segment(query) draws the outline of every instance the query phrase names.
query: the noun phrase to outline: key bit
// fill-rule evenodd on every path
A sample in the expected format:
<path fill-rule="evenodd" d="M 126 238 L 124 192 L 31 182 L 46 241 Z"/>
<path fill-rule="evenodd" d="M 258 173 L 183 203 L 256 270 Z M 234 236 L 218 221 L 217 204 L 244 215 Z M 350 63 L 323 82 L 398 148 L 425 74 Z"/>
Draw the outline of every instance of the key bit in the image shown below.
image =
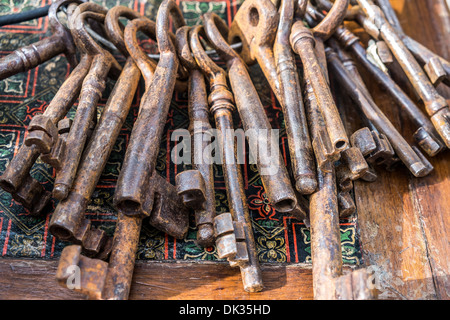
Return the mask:
<path fill-rule="evenodd" d="M 220 259 L 225 258 L 232 262 L 239 264 L 247 263 L 249 260 L 244 229 L 244 225 L 240 222 L 233 220 L 231 213 L 223 213 L 215 217 L 214 222 L 214 228 L 216 236 L 216 246 L 218 253 Z"/>
<path fill-rule="evenodd" d="M 20 187 L 17 191 L 12 193 L 13 199 L 17 201 L 23 205 L 33 215 L 38 215 L 42 213 L 45 208 L 49 203 L 51 199 L 51 193 L 45 190 L 41 184 L 35 179 L 28 175 L 22 183 Z"/>
<path fill-rule="evenodd" d="M 375 131 L 371 131 L 369 128 L 365 127 L 356 131 L 351 135 L 350 139 L 352 145 L 358 148 L 366 159 L 369 164 L 376 165 L 384 165 L 392 167 L 393 164 L 398 162 L 398 159 L 395 155 L 395 153 L 389 141 L 384 135 L 379 133 Z"/>
<path fill-rule="evenodd" d="M 193 145 L 191 158 L 194 170 L 184 171 L 176 176 L 176 184 L 186 206 L 194 210 L 195 219 L 195 223 L 197 227 L 197 244 L 204 247 L 208 247 L 214 244 L 214 238 L 213 219 L 216 213 L 215 206 L 214 177 L 211 155 L 204 155 L 204 150 L 208 145 L 208 141 L 205 141 L 204 136 L 211 134 L 211 125 L 209 121 L 209 110 L 205 78 L 198 66 L 196 61 L 191 51 L 189 41 L 189 35 L 191 27 L 185 26 L 180 28 L 176 32 L 176 46 L 181 64 L 190 72 L 188 90 L 188 100 L 189 128 L 192 145 Z"/>

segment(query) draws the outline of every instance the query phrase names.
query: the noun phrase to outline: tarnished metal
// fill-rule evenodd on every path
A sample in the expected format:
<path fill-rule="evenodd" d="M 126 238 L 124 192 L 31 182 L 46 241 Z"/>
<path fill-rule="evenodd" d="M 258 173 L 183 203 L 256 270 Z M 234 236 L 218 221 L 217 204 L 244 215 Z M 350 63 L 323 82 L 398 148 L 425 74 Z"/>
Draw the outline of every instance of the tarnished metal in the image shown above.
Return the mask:
<path fill-rule="evenodd" d="M 238 265 L 241 271 L 244 290 L 251 292 L 257 292 L 263 290 L 263 285 L 249 211 L 244 189 L 240 166 L 237 161 L 233 135 L 228 134 L 233 128 L 233 122 L 232 115 L 236 108 L 233 95 L 228 86 L 226 73 L 207 56 L 200 40 L 200 35 L 206 40 L 206 35 L 202 26 L 197 26 L 192 30 L 190 38 L 190 46 L 198 65 L 208 81 L 210 89 L 208 100 L 209 107 L 215 121 L 216 127 L 219 133 L 219 146 L 222 157 L 222 167 L 224 172 L 225 182 L 230 213 L 223 213 L 215 218 L 216 239 L 216 245 L 220 257 L 228 259 L 232 265 Z"/>
<path fill-rule="evenodd" d="M 337 183 L 339 211 L 340 216 L 347 216 L 354 212 L 356 208 L 352 198 L 348 193 L 353 187 L 353 181 L 364 177 L 369 168 L 369 166 L 359 148 L 348 145 L 345 149 L 340 152 L 339 163 L 335 169 Z M 323 41 L 319 41 L 320 46 L 316 46 L 315 50 L 316 56 L 324 77 L 328 85 L 330 85 L 325 49 Z M 317 115 L 318 110 L 317 103 L 310 103 L 310 105 L 316 113 L 316 117 L 311 117 L 313 121 L 313 125 L 319 123 L 323 123 L 323 117 Z M 315 21 L 309 21 L 312 26 L 316 26 Z M 316 128 L 319 132 L 323 132 L 323 128 Z"/>
<path fill-rule="evenodd" d="M 132 216 L 150 217 L 150 223 L 157 228 L 177 238 L 183 238 L 188 231 L 188 216 L 186 208 L 182 210 L 175 216 L 166 217 L 151 214 L 154 204 L 160 200 L 151 190 L 155 179 L 161 179 L 155 170 L 155 166 L 161 139 L 175 85 L 179 63 L 172 38 L 169 32 L 169 18 L 172 17 L 172 22 L 178 28 L 185 24 L 180 10 L 172 0 L 165 0 L 159 8 L 156 23 L 156 30 L 153 22 L 146 18 L 135 19 L 129 22 L 125 29 L 125 43 L 128 51 L 143 75 L 145 82 L 145 91 L 141 99 L 140 110 L 133 128 L 118 181 L 114 197 L 114 203 L 117 209 L 127 215 Z M 154 63 L 139 46 L 137 38 L 137 31 L 141 31 L 151 37 L 155 35 L 155 30 L 160 56 L 160 60 L 154 70 Z M 168 191 L 172 196 L 172 202 L 182 202 L 174 186 L 170 185 L 174 190 L 174 194 Z"/>
<path fill-rule="evenodd" d="M 111 93 L 98 123 L 84 151 L 72 186 L 66 198 L 59 202 L 52 216 L 49 227 L 50 232 L 56 237 L 84 245 L 85 239 L 77 237 L 78 230 L 84 223 L 85 211 L 118 136 L 130 109 L 140 78 L 140 72 L 130 56 L 128 57 L 123 70 Z M 136 12 L 123 6 L 117 6 L 108 11 L 105 21 L 105 25 L 110 39 L 121 49 L 124 55 L 128 56 L 128 52 L 124 49 L 123 40 L 123 33 L 118 17 L 138 18 L 142 17 Z M 105 241 L 99 237 L 98 241 Z M 124 96 L 123 92 L 129 93 Z"/>
<path fill-rule="evenodd" d="M 427 48 L 404 33 L 403 29 L 398 19 L 396 14 L 389 1 L 390 0 L 376 0 L 376 4 L 379 6 L 390 25 L 395 29 L 405 45 L 414 56 L 419 63 L 421 63 L 431 82 L 436 86 L 442 81 L 447 85 L 450 85 L 450 62 Z"/>
<path fill-rule="evenodd" d="M 389 1 L 390 0 L 376 0 L 376 4 L 379 6 L 390 25 L 395 29 L 405 45 L 414 56 L 419 63 L 421 63 L 431 82 L 436 86 L 441 82 L 443 82 L 448 86 L 450 86 L 450 62 L 442 57 L 433 52 L 420 43 L 405 34 L 396 14 Z"/>
<path fill-rule="evenodd" d="M 316 97 L 317 104 L 324 120 L 331 145 L 333 149 L 332 154 L 337 154 L 346 149 L 348 145 L 348 138 L 328 85 L 320 66 L 314 48 L 316 41 L 320 42 L 329 38 L 344 18 L 346 9 L 348 5 L 349 0 L 339 0 L 334 3 L 332 8 L 324 19 L 317 25 L 311 29 L 306 28 L 301 21 L 296 22 L 292 27 L 290 38 L 290 42 L 293 49 L 300 57 L 303 64 L 304 73 L 304 77 L 308 79 Z"/>
<path fill-rule="evenodd" d="M 337 196 L 338 200 L 339 218 L 345 218 L 350 216 L 354 213 L 356 212 L 356 205 L 351 194 L 350 195 L 350 191 L 343 191 L 338 188 L 338 192 Z"/>
<path fill-rule="evenodd" d="M 71 32 L 78 49 L 84 54 L 92 57 L 92 62 L 88 73 L 84 79 L 79 98 L 77 110 L 66 143 L 66 148 L 62 164 L 56 175 L 53 192 L 53 196 L 58 200 L 62 200 L 66 198 L 72 185 L 81 157 L 83 149 L 87 140 L 90 126 L 93 126 L 92 122 L 96 123 L 97 119 L 97 104 L 102 95 L 106 85 L 106 80 L 109 73 L 118 74 L 121 72 L 122 68 L 109 51 L 105 50 L 98 44 L 94 41 L 85 28 L 85 23 L 87 19 L 91 19 L 103 23 L 106 15 L 107 11 L 104 7 L 91 3 L 83 3 L 76 8 L 71 18 Z"/>
<path fill-rule="evenodd" d="M 190 73 L 189 80 L 188 94 L 189 130 L 191 135 L 192 155 L 191 157 L 193 170 L 189 170 L 179 173 L 176 177 L 176 183 L 180 194 L 182 195 L 185 205 L 193 209 L 195 213 L 195 221 L 197 228 L 197 243 L 204 247 L 213 245 L 215 241 L 213 223 L 215 215 L 215 203 L 214 180 L 212 156 L 203 154 L 209 143 L 204 137 L 206 135 L 211 135 L 211 125 L 209 121 L 209 112 L 205 79 L 192 54 L 189 43 L 189 33 L 190 27 L 185 26 L 178 29 L 176 33 L 178 56 L 181 62 Z"/>
<path fill-rule="evenodd" d="M 267 196 L 272 206 L 277 210 L 281 212 L 288 212 L 293 210 L 296 206 L 297 200 L 279 149 L 278 142 L 270 138 L 272 133 L 270 123 L 254 86 L 248 73 L 246 65 L 242 59 L 230 46 L 225 39 L 228 37 L 228 28 L 225 22 L 218 16 L 214 13 L 207 13 L 204 17 L 204 25 L 207 36 L 212 46 L 226 62 L 228 70 L 228 75 L 236 101 L 236 105 L 247 136 L 251 144 L 257 142 L 258 146 L 265 146 L 267 151 L 263 153 L 259 152 L 255 155 L 257 167 Z"/>
<path fill-rule="evenodd" d="M 309 194 L 313 192 L 317 185 L 313 152 L 308 130 L 294 54 L 289 46 L 289 35 L 293 21 L 295 4 L 294 0 L 284 0 L 279 3 L 279 13 L 274 5 L 269 0 L 259 1 L 250 0 L 245 2 L 240 8 L 236 15 L 230 28 L 229 41 L 241 35 L 246 38 L 242 45 L 249 44 L 249 48 L 242 51 L 250 53 L 252 59 L 257 60 L 265 76 L 282 107 L 284 116 L 292 170 L 297 191 L 303 194 Z"/>
<path fill-rule="evenodd" d="M 186 234 L 188 225 L 188 213 L 176 188 L 159 176 L 155 170 L 153 162 L 153 168 L 150 172 L 145 190 L 145 204 L 142 210 L 133 206 L 127 206 L 127 201 L 119 204 L 127 209 L 126 215 L 118 206 L 118 216 L 109 264 L 85 257 L 80 254 L 80 248 L 74 246 L 68 247 L 63 251 L 58 269 L 57 278 L 63 286 L 67 286 L 68 271 L 73 264 L 80 268 L 81 278 L 79 291 L 94 299 L 127 299 L 129 294 L 139 238 L 143 218 L 149 216 L 150 224 L 157 228 L 178 238 L 182 238 Z M 137 30 L 143 30 L 152 37 L 155 33 L 155 24 L 151 21 L 124 7 L 114 7 L 107 16 L 107 29 L 111 38 L 115 38 L 117 47 L 122 49 L 129 48 L 131 57 L 127 59 L 127 63 L 122 73 L 124 84 L 117 87 L 120 83 L 116 84 L 115 91 L 118 98 L 124 91 L 131 92 L 132 88 L 128 91 L 124 86 L 130 82 L 130 76 L 125 72 L 132 72 L 137 73 L 136 86 L 140 69 L 144 75 L 147 90 L 152 88 L 153 79 L 160 75 L 161 71 L 168 63 L 172 62 L 173 69 L 170 74 L 173 91 L 177 66 L 177 61 L 169 61 L 176 59 L 172 45 L 164 42 L 170 14 L 178 19 L 178 23 L 182 22 L 173 2 L 166 0 L 159 8 L 156 28 L 159 47 L 161 52 L 170 53 L 166 59 L 162 59 L 155 69 L 155 64 L 147 57 L 141 58 L 143 52 L 138 49 L 136 35 Z M 122 43 L 122 32 L 119 22 L 119 17 L 136 18 L 130 21 L 125 29 L 126 44 Z M 154 136 L 154 131 L 145 136 L 150 140 L 158 142 L 162 135 Z M 159 148 L 153 146 L 151 157 L 155 158 Z M 160 80 L 155 80 L 161 95 L 161 85 Z M 141 105 L 140 117 L 145 111 L 145 105 Z M 136 138 L 136 133 L 132 137 L 130 143 Z M 133 61 L 139 64 L 139 68 L 135 65 Z"/>
<path fill-rule="evenodd" d="M 119 211 L 117 220 L 112 252 L 108 263 L 99 259 L 93 259 L 83 255 L 81 246 L 77 245 L 69 245 L 64 248 L 61 254 L 56 274 L 56 278 L 61 286 L 70 288 L 82 293 L 92 299 L 119 300 L 123 300 L 127 299 L 129 294 L 136 256 L 136 254 L 142 222 L 141 217 L 132 217 L 124 215 Z M 77 287 L 70 281 L 76 271 L 77 272 L 79 282 Z M 125 247 L 123 243 L 127 244 Z"/>
<path fill-rule="evenodd" d="M 379 7 L 375 5 L 369 0 L 358 0 L 357 2 L 365 14 L 358 15 L 358 20 L 366 29 L 369 34 L 376 39 L 380 38 L 384 40 L 407 76 L 410 82 L 423 102 L 426 110 L 434 126 L 447 147 L 450 147 L 450 109 L 445 99 L 436 90 L 412 54 L 404 44 L 394 28 L 390 25 Z M 374 26 L 371 28 L 366 27 L 369 24 Z"/>
<path fill-rule="evenodd" d="M 414 176 L 421 177 L 429 174 L 433 168 L 429 162 L 422 155 L 417 153 L 418 150 L 413 150 L 403 137 L 395 128 L 389 120 L 378 107 L 372 99 L 370 95 L 367 95 L 366 89 L 361 89 L 362 86 L 355 77 L 349 74 L 334 50 L 329 47 L 326 49 L 327 59 L 330 67 L 336 76 L 340 81 L 347 94 L 351 97 L 355 104 L 367 118 L 372 122 L 374 126 L 388 138 L 397 155 Z"/>
<path fill-rule="evenodd" d="M 430 120 L 425 114 L 393 80 L 386 74 L 369 61 L 366 56 L 366 51 L 360 43 L 358 38 L 349 30 L 345 26 L 340 26 L 336 31 L 335 36 L 343 46 L 350 50 L 351 54 L 370 74 L 380 86 L 388 92 L 390 96 L 395 102 L 407 114 L 409 118 L 418 128 L 413 136 L 420 147 L 430 156 L 434 156 L 446 147 L 439 137 L 439 136 Z M 352 59 L 341 50 L 338 53 L 342 61 L 347 68 L 356 68 Z"/>
<path fill-rule="evenodd" d="M 60 22 L 57 16 L 57 12 L 61 7 L 71 3 L 82 3 L 82 0 L 60 0 L 55 2 L 50 6 L 48 14 L 50 28 L 51 28 L 52 35 L 30 45 L 18 49 L 0 60 L 0 81 L 18 73 L 27 71 L 62 53 L 64 53 L 68 61 L 73 68 L 77 65 L 76 48 L 69 30 Z"/>
<path fill-rule="evenodd" d="M 313 3 L 317 8 L 327 12 L 330 11 L 334 3 L 328 0 L 314 0 L 310 2 Z M 359 14 L 360 10 L 359 6 L 355 5 L 350 6 L 352 7 L 348 7 L 345 13 L 345 20 L 353 20 L 356 18 L 357 14 Z M 350 2 L 351 4 L 355 4 L 351 1 Z M 307 7 L 312 7 L 311 4 Z"/>
<path fill-rule="evenodd" d="M 431 82 L 436 86 L 441 82 L 442 82 L 448 86 L 450 86 L 450 62 L 442 57 L 433 52 L 424 46 L 407 35 L 403 34 L 401 37 L 403 42 L 411 53 L 413 54 L 417 61 L 421 63 Z"/>
<path fill-rule="evenodd" d="M 45 113 L 34 116 L 27 129 L 28 131 L 24 143 L 10 162 L 0 178 L 0 184 L 3 189 L 13 195 L 17 201 L 21 203 L 33 214 L 40 214 L 45 206 L 43 201 L 49 202 L 50 198 L 47 193 L 42 187 L 37 185 L 35 180 L 30 180 L 29 174 L 31 169 L 37 158 L 41 155 L 43 161 L 48 162 L 57 169 L 59 169 L 61 157 L 65 147 L 64 139 L 59 139 L 58 130 L 58 123 L 66 114 L 76 100 L 80 91 L 82 80 L 88 72 L 91 61 L 88 57 L 82 57 L 80 62 L 62 85 L 44 112 Z M 40 202 L 25 200 L 32 198 L 41 198 Z M 56 16 L 56 2 L 55 6 L 52 10 L 52 16 Z M 64 3 L 72 3 L 69 1 L 61 1 L 60 6 Z M 33 188 L 29 188 L 28 184 L 33 185 Z M 16 195 L 21 188 L 20 195 Z"/>
<path fill-rule="evenodd" d="M 338 191 L 336 183 L 336 174 L 333 162 L 326 161 L 321 165 L 317 164 L 318 182 L 318 189 L 310 196 L 309 217 L 311 236 L 311 250 L 314 299 L 320 300 L 325 299 L 371 299 L 372 295 L 367 289 L 368 282 L 361 279 L 349 284 L 347 280 L 342 285 L 342 257 L 339 224 L 339 215 L 345 216 L 353 212 L 353 205 L 347 194 L 348 191 Z M 312 140 L 318 139 L 323 123 L 317 104 L 314 92 L 308 79 L 304 79 L 305 83 L 305 106 L 309 121 Z M 355 291 L 363 291 L 368 293 L 363 296 L 353 297 Z M 345 276 L 353 279 L 351 275 Z"/>

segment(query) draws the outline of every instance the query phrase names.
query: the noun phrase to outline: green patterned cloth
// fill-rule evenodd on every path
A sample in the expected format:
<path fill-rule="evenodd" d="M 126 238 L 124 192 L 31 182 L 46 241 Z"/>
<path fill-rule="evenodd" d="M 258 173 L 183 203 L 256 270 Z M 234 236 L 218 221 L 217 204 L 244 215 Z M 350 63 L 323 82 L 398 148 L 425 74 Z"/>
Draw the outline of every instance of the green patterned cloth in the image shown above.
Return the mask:
<path fill-rule="evenodd" d="M 23 141 L 27 126 L 34 115 L 43 112 L 70 71 L 65 57 L 60 55 L 32 70 L 11 77 L 0 82 L 0 172 L 3 172 Z M 244 184 L 250 210 L 259 258 L 261 262 L 294 263 L 310 262 L 310 231 L 303 223 L 290 215 L 277 212 L 269 204 L 255 165 L 243 166 Z M 0 254 L 5 257 L 22 257 L 44 259 L 58 258 L 62 248 L 68 244 L 53 237 L 48 230 L 52 209 L 44 216 L 33 217 L 5 191 L 0 190 Z M 112 204 L 114 190 L 129 138 L 133 122 L 137 115 L 141 95 L 143 91 L 141 86 L 135 99 L 126 123 L 121 132 L 98 185 L 87 208 L 86 217 L 92 220 L 94 225 L 105 230 L 112 236 L 115 228 L 116 212 Z M 193 216 L 186 240 L 177 240 L 158 231 L 144 221 L 137 257 L 143 260 L 218 260 L 217 253 L 214 247 L 203 249 L 195 244 L 196 233 Z M 186 169 L 181 165 L 176 166 L 170 160 L 170 152 L 176 143 L 169 138 L 174 129 L 188 128 L 187 93 L 176 92 L 173 98 L 160 148 L 156 171 L 174 183 L 175 174 Z M 1 57 L 18 48 L 37 41 L 50 35 L 47 17 L 17 25 L 0 27 Z M 281 130 L 281 149 L 288 164 L 289 158 L 282 111 L 259 67 L 255 65 L 250 68 L 251 76 L 273 127 Z M 211 11 L 218 13 L 227 23 L 231 23 L 241 1 L 178 1 L 188 25 L 201 24 L 201 14 Z M 361 264 L 360 246 L 357 231 L 357 220 L 355 215 L 340 222 L 343 258 L 346 264 Z M 128 6 L 154 20 L 160 0 L 141 1 L 104 0 L 95 2 L 109 8 L 119 4 Z M 0 0 L 0 14 L 9 14 L 48 4 L 46 0 Z M 223 174 L 220 166 L 214 166 L 216 194 L 216 208 L 218 213 L 228 211 Z M 52 186 L 55 173 L 51 167 L 38 160 L 30 173 L 50 191 Z M 98 111 L 99 116 L 114 85 L 113 81 L 109 80 Z M 235 116 L 235 128 L 242 127 L 239 118 Z M 117 53 L 116 59 L 122 64 L 125 59 Z M 152 48 L 151 44 L 144 41 L 143 45 Z M 218 64 L 225 67 L 222 61 L 216 59 Z M 75 106 L 68 116 L 73 117 Z"/>

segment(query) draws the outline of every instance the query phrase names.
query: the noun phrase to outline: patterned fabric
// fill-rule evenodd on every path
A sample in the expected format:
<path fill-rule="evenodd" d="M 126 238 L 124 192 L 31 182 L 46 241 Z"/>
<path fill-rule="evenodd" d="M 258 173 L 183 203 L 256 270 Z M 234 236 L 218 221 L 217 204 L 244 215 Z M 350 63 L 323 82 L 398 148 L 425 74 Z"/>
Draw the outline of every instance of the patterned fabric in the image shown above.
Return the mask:
<path fill-rule="evenodd" d="M 70 71 L 66 58 L 61 54 L 36 68 L 24 73 L 18 74 L 0 82 L 0 172 L 3 172 L 23 141 L 27 126 L 34 115 L 43 112 Z M 242 166 L 245 188 L 252 220 L 260 262 L 299 263 L 311 261 L 310 232 L 302 222 L 287 214 L 279 213 L 269 204 L 255 165 Z M 32 216 L 6 192 L 0 190 L 0 252 L 3 257 L 58 258 L 62 248 L 68 244 L 53 237 L 47 229 L 52 212 L 38 217 Z M 116 214 L 112 202 L 115 186 L 130 135 L 132 124 L 137 115 L 142 86 L 135 99 L 126 123 L 122 130 L 86 212 L 86 216 L 96 226 L 105 230 L 112 236 L 115 228 Z M 195 244 L 196 233 L 194 220 L 191 216 L 191 227 L 185 240 L 180 241 L 158 231 L 144 221 L 137 258 L 145 260 L 218 260 L 217 253 L 214 247 L 203 249 Z M 177 141 L 171 141 L 171 133 L 176 129 L 188 127 L 187 94 L 175 92 L 172 102 L 158 156 L 157 171 L 174 184 L 176 174 L 186 169 L 170 161 L 170 153 Z M 0 56 L 4 56 L 17 48 L 37 41 L 50 35 L 47 17 L 0 28 Z M 255 65 L 250 68 L 252 78 L 273 127 L 281 130 L 281 149 L 287 164 L 289 159 L 282 111 L 259 67 Z M 203 12 L 216 11 L 229 25 L 241 2 L 228 0 L 178 1 L 188 25 L 200 24 Z M 343 258 L 345 263 L 352 264 L 362 263 L 357 231 L 357 220 L 355 215 L 340 222 Z M 154 20 L 161 0 L 95 0 L 100 4 L 109 8 L 119 4 L 128 6 Z M 0 0 L 0 14 L 9 14 L 48 4 L 48 0 Z M 222 169 L 217 164 L 214 168 L 216 195 L 216 208 L 218 213 L 227 212 L 227 201 Z M 55 175 L 54 170 L 38 159 L 30 173 L 50 191 Z M 98 109 L 99 117 L 114 84 L 110 79 Z M 236 114 L 234 127 L 241 128 L 241 124 Z M 124 63 L 124 58 L 117 54 L 118 63 Z M 68 116 L 73 117 L 76 104 Z M 223 63 L 216 58 L 217 62 L 223 67 Z"/>

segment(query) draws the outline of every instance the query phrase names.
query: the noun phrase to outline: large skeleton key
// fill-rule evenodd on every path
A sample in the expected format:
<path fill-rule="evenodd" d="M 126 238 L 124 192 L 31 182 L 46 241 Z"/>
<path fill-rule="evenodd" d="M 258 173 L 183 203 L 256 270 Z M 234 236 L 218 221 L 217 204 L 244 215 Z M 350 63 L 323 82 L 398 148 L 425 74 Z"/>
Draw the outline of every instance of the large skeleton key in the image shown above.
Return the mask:
<path fill-rule="evenodd" d="M 318 160 L 317 164 L 318 182 L 318 189 L 310 196 L 309 217 L 311 236 L 311 250 L 314 299 L 371 299 L 372 295 L 367 288 L 367 275 L 365 270 L 358 270 L 344 276 L 342 274 L 342 261 L 341 242 L 339 226 L 339 216 L 344 216 L 352 212 L 352 201 L 341 209 L 339 203 L 349 199 L 346 193 L 338 192 L 336 182 L 336 174 L 333 162 L 327 161 L 320 164 Z M 305 106 L 312 139 L 317 140 L 322 133 L 323 119 L 317 104 L 316 98 L 309 79 L 305 78 Z M 358 296 L 356 292 L 364 293 Z M 360 279 L 359 274 L 363 274 Z"/>
<path fill-rule="evenodd" d="M 294 0 L 281 0 L 279 13 L 270 0 L 258 1 L 251 0 L 245 2 L 240 8 L 233 20 L 228 37 L 229 42 L 240 40 L 243 44 L 241 55 L 243 59 L 249 61 L 256 60 L 259 64 L 265 75 L 283 110 L 292 169 L 297 191 L 303 194 L 309 194 L 313 192 L 317 185 L 313 152 L 309 135 L 295 60 L 294 54 L 289 46 L 289 36 L 294 16 Z M 246 57 L 247 51 L 250 56 Z"/>
<path fill-rule="evenodd" d="M 108 74 L 118 75 L 122 69 L 111 53 L 104 49 L 92 39 L 85 27 L 85 23 L 87 19 L 92 19 L 101 23 L 104 21 L 107 11 L 106 9 L 93 3 L 84 3 L 76 8 L 71 18 L 71 31 L 77 46 L 84 54 L 92 57 L 92 62 L 88 73 L 84 79 L 79 98 L 79 102 L 73 123 L 69 132 L 66 143 L 67 145 L 62 165 L 56 176 L 53 192 L 53 196 L 59 200 L 65 199 L 68 194 L 76 175 L 77 170 L 85 144 L 88 139 L 89 130 L 96 123 L 97 117 L 97 104 L 105 88 Z"/>
<path fill-rule="evenodd" d="M 229 134 L 233 127 L 232 113 L 236 110 L 233 95 L 228 87 L 226 74 L 224 70 L 217 66 L 207 55 L 200 40 L 200 34 L 206 40 L 206 36 L 202 26 L 196 26 L 190 34 L 190 45 L 196 61 L 201 70 L 209 81 L 210 93 L 208 99 L 209 106 L 214 118 L 219 135 L 219 146 L 222 157 L 222 166 L 224 174 L 230 213 L 224 213 L 217 216 L 214 221 L 216 236 L 216 246 L 220 258 L 227 258 L 231 265 L 238 265 L 241 271 L 244 290 L 250 292 L 257 292 L 263 289 L 262 277 L 255 245 L 249 212 L 242 181 L 243 180 L 239 164 L 237 163 L 233 135 Z"/>
<path fill-rule="evenodd" d="M 296 195 L 293 189 L 279 149 L 278 142 L 273 139 L 270 124 L 257 92 L 249 76 L 246 65 L 240 56 L 233 50 L 225 39 L 228 37 L 228 28 L 225 22 L 214 13 L 209 13 L 204 16 L 205 31 L 210 42 L 222 58 L 226 61 L 228 69 L 228 75 L 236 101 L 236 105 L 245 130 L 251 148 L 257 145 L 258 148 L 264 147 L 265 154 L 258 152 L 253 152 L 261 179 L 268 198 L 272 206 L 277 210 L 281 212 L 289 212 L 295 209 L 297 205 Z"/>
<path fill-rule="evenodd" d="M 85 234 L 79 232 L 80 228 L 86 224 L 84 216 L 85 211 L 118 136 L 127 116 L 140 79 L 140 71 L 124 47 L 123 34 L 119 21 L 119 17 L 140 18 L 139 14 L 132 10 L 122 6 L 118 6 L 108 11 L 105 21 L 106 30 L 111 41 L 128 57 L 122 72 L 109 97 L 99 122 L 92 135 L 89 142 L 84 151 L 72 186 L 67 197 L 58 203 L 50 223 L 50 232 L 59 238 L 81 244 L 84 251 L 89 255 L 97 254 L 105 244 L 110 245 L 106 240 L 106 235 L 95 238 L 98 242 L 94 244 L 90 243 L 91 248 L 86 248 L 88 241 L 89 233 Z M 124 96 L 123 92 L 129 93 Z M 89 249 L 93 253 L 89 254 Z"/>
<path fill-rule="evenodd" d="M 358 19 L 361 25 L 363 25 L 368 33 L 376 39 L 381 38 L 384 40 L 404 71 L 413 87 L 423 102 L 426 110 L 434 126 L 446 145 L 450 148 L 450 112 L 449 107 L 445 99 L 436 90 L 412 54 L 403 43 L 400 37 L 392 26 L 388 22 L 384 16 L 380 8 L 368 0 L 356 0 L 365 14 L 358 15 Z"/>

